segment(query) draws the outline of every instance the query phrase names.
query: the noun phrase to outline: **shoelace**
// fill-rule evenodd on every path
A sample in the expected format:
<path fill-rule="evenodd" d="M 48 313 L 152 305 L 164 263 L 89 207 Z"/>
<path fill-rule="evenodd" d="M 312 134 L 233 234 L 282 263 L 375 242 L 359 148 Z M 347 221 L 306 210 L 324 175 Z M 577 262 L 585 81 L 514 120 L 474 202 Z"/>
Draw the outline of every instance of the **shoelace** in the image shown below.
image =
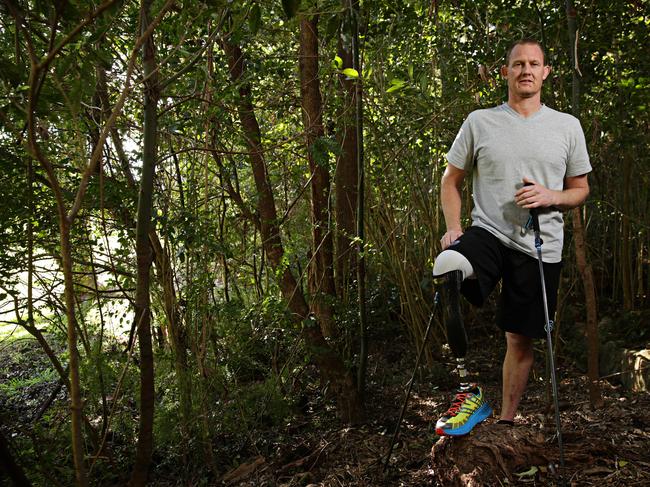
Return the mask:
<path fill-rule="evenodd" d="M 458 393 L 453 401 L 451 406 L 444 415 L 454 416 L 456 415 L 461 406 L 469 395 L 470 396 L 474 394 L 471 392 L 467 392 L 463 393 Z"/>

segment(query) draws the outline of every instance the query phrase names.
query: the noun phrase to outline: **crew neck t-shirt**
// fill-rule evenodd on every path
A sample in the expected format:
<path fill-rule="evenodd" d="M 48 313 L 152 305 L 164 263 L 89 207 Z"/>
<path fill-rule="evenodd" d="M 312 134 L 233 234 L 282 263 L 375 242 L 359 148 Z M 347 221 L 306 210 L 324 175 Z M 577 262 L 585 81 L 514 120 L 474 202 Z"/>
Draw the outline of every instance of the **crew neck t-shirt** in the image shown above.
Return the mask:
<path fill-rule="evenodd" d="M 474 206 L 471 213 L 472 225 L 481 227 L 495 235 L 505 246 L 525 253 L 533 257 L 537 257 L 532 229 L 525 229 L 529 216 L 529 211 L 516 205 L 514 195 L 523 185 L 523 178 L 526 177 L 552 190 L 563 190 L 565 178 L 582 175 L 591 171 L 584 135 L 579 121 L 571 115 L 556 111 L 544 105 L 535 113 L 527 117 L 522 116 L 506 103 L 493 108 L 477 110 L 471 113 L 464 122 L 447 156 L 448 162 L 458 168 L 472 174 L 472 189 Z M 553 209 L 541 209 L 539 216 L 544 262 L 561 262 L 563 242 L 563 217 L 561 212 Z"/>

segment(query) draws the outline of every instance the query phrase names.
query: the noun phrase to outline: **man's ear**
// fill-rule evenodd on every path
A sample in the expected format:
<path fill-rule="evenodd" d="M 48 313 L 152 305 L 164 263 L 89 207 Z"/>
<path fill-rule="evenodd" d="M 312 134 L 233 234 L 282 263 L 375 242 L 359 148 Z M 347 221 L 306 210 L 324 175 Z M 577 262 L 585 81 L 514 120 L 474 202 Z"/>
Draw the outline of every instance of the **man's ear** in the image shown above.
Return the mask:
<path fill-rule="evenodd" d="M 508 66 L 506 65 L 502 65 L 500 69 L 500 73 L 503 78 L 507 78 L 508 72 Z"/>
<path fill-rule="evenodd" d="M 545 65 L 544 68 L 543 76 L 543 80 L 545 80 L 552 71 L 552 67 L 549 65 Z"/>

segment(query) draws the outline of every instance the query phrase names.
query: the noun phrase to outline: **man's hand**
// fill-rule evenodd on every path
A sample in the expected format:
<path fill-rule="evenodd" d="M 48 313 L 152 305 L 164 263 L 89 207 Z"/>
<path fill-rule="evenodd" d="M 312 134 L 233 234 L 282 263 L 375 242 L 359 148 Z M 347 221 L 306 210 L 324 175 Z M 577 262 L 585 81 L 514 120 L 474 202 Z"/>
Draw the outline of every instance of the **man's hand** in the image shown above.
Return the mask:
<path fill-rule="evenodd" d="M 443 236 L 440 241 L 441 243 L 442 250 L 446 249 L 463 234 L 463 230 L 457 229 L 455 230 L 448 230 Z"/>
<path fill-rule="evenodd" d="M 523 180 L 525 186 L 523 187 L 515 193 L 515 203 L 519 206 L 525 209 L 550 207 L 556 205 L 557 196 L 557 192 L 549 189 L 530 179 L 524 177 Z"/>

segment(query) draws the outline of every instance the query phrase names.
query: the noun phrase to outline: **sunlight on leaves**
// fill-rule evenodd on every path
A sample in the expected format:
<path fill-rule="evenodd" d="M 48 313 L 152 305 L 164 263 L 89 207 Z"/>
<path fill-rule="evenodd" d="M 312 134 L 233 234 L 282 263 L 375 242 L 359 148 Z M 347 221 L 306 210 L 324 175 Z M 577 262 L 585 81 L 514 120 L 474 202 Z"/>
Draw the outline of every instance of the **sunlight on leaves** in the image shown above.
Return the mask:
<path fill-rule="evenodd" d="M 359 77 L 359 75 L 358 71 L 352 68 L 347 68 L 342 71 L 342 73 L 349 79 L 355 79 Z"/>
<path fill-rule="evenodd" d="M 386 90 L 387 93 L 391 93 L 399 90 L 403 88 L 406 84 L 406 82 L 402 80 L 398 79 L 393 79 L 389 82 L 391 86 Z"/>

